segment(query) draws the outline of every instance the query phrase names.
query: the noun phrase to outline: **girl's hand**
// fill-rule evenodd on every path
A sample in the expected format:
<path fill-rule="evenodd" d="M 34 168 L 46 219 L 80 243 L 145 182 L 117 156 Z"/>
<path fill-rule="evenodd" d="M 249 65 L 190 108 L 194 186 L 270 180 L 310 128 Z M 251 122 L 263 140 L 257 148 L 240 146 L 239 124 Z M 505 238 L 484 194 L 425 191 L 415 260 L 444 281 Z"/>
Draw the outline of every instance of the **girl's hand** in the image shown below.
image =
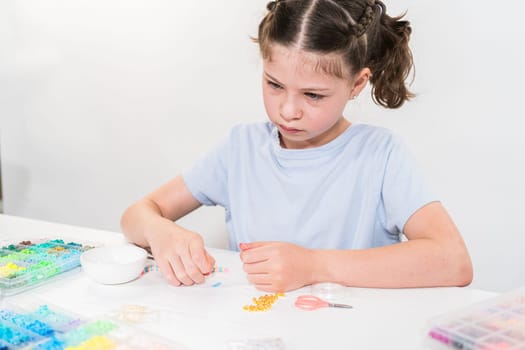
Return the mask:
<path fill-rule="evenodd" d="M 255 285 L 257 289 L 270 292 L 284 292 L 296 289 L 312 283 L 313 267 L 312 257 L 313 251 L 290 243 L 280 242 L 257 242 L 253 243 L 240 243 L 241 252 L 240 257 L 244 264 L 243 269 L 248 275 L 248 280 Z"/>
<path fill-rule="evenodd" d="M 152 232 L 147 238 L 150 247 L 154 258 L 161 271 L 168 282 L 177 286 L 182 285 L 190 285 L 203 283 L 206 275 L 210 273 L 215 264 L 215 260 L 204 248 L 204 242 L 201 236 L 197 233 L 182 228 L 170 222 L 163 225 L 163 229 Z"/>

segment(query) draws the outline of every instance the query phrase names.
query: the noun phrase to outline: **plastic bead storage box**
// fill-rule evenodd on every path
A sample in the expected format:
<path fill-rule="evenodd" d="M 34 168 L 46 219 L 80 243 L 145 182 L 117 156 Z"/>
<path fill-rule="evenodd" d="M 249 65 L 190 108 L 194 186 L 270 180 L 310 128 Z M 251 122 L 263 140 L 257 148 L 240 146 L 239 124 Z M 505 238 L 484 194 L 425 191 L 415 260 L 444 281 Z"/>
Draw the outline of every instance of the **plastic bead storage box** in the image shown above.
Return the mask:
<path fill-rule="evenodd" d="M 133 327 L 121 324 L 109 318 L 91 319 L 84 319 L 59 309 L 55 306 L 43 304 L 27 307 L 4 305 L 0 307 L 0 350 L 16 350 L 23 349 L 46 350 L 85 350 L 94 349 L 101 350 L 110 349 L 145 350 L 184 349 L 179 345 L 175 346 L 164 339 L 151 335 Z"/>
<path fill-rule="evenodd" d="M 17 244 L 11 244 L 0 248 L 0 296 L 8 296 L 36 286 L 48 280 L 53 277 L 80 266 L 80 262 L 79 258 L 82 252 L 93 247 L 72 242 L 66 243 L 62 240 L 45 240 L 38 242 L 24 241 Z"/>
<path fill-rule="evenodd" d="M 434 349 L 490 350 L 525 350 L 525 289 L 521 288 L 490 299 L 463 310 L 434 320 L 431 324 L 429 334 Z"/>

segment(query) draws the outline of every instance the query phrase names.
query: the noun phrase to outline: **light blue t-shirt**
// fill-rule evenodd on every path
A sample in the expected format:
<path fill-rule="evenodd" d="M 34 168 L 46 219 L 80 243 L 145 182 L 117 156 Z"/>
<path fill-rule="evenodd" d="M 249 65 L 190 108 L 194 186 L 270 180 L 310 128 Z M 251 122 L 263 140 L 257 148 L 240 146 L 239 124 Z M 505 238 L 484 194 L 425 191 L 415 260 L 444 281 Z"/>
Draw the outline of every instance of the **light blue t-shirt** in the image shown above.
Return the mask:
<path fill-rule="evenodd" d="M 268 241 L 284 241 L 315 249 L 359 249 L 382 246 L 400 241 L 400 235 L 406 222 L 413 213 L 426 204 L 436 200 L 420 174 L 412 156 L 399 140 L 386 129 L 369 125 L 353 124 L 334 140 L 320 147 L 305 149 L 285 149 L 280 146 L 278 131 L 270 122 L 236 125 L 225 139 L 182 175 L 189 190 L 199 202 L 205 205 L 219 205 L 224 207 L 230 249 L 237 250 L 239 242 Z"/>

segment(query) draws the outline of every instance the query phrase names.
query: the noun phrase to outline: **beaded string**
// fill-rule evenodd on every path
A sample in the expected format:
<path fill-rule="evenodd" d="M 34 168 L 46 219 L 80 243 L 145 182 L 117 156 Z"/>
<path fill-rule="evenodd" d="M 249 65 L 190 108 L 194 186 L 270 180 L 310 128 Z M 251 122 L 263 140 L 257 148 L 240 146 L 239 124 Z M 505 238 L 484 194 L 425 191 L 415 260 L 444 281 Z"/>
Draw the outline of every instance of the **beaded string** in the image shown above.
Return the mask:
<path fill-rule="evenodd" d="M 152 264 L 145 266 L 142 274 L 143 274 L 154 271 L 160 271 L 160 269 L 157 264 Z M 227 273 L 228 271 L 229 273 L 229 268 L 220 266 L 216 266 L 214 267 L 213 267 L 210 273 L 223 272 Z"/>
<path fill-rule="evenodd" d="M 156 271 L 160 271 L 160 269 L 157 264 L 154 263 L 149 265 L 145 266 L 141 274 L 141 276 L 142 276 L 149 272 Z M 216 273 L 227 273 L 230 271 L 229 268 L 220 266 L 214 266 L 211 271 L 209 275 Z M 222 285 L 222 282 L 218 281 L 220 282 L 216 282 L 211 285 L 212 288 L 216 288 Z"/>

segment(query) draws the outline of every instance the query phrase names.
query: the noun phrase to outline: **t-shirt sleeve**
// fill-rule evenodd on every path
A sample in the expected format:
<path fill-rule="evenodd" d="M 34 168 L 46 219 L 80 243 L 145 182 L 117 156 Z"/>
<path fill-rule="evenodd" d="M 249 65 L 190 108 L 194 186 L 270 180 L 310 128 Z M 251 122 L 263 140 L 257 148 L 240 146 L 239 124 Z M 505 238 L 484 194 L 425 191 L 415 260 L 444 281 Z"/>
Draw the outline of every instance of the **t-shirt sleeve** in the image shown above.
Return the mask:
<path fill-rule="evenodd" d="M 405 145 L 398 139 L 393 136 L 393 144 L 386 163 L 383 182 L 381 197 L 382 210 L 380 210 L 380 216 L 384 226 L 387 231 L 393 234 L 397 234 L 402 233 L 405 225 L 408 220 L 418 209 L 431 202 L 438 200 L 435 194 L 427 183 L 414 157 Z"/>
<path fill-rule="evenodd" d="M 182 172 L 182 176 L 187 187 L 192 194 L 201 204 L 210 206 L 219 205 L 225 207 L 228 201 L 227 181 L 228 177 L 228 162 L 231 139 L 231 133 L 217 144 L 208 152 L 201 157 L 189 168 Z"/>

